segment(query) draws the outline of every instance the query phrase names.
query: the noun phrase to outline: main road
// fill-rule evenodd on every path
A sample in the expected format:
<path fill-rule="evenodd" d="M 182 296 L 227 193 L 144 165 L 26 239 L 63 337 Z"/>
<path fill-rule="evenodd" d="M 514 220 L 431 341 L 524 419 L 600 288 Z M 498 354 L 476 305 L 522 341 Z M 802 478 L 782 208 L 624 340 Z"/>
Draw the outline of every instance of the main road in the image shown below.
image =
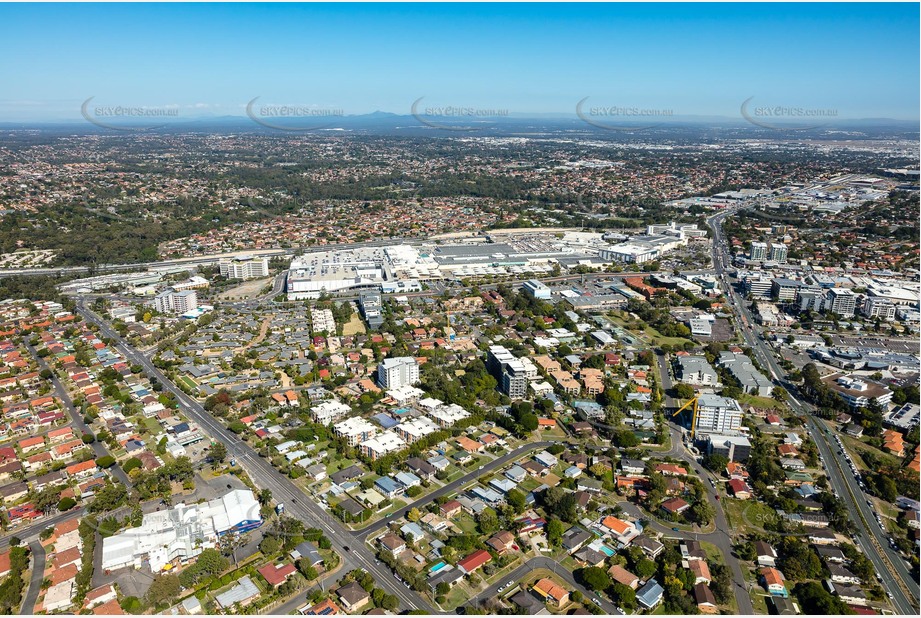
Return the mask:
<path fill-rule="evenodd" d="M 316 503 L 311 500 L 285 475 L 278 471 L 249 445 L 231 432 L 205 410 L 200 403 L 187 395 L 153 365 L 152 361 L 123 341 L 119 335 L 108 323 L 86 307 L 83 299 L 78 299 L 77 310 L 87 321 L 97 325 L 103 335 L 113 341 L 115 346 L 132 362 L 141 365 L 148 376 L 156 379 L 177 398 L 185 414 L 197 423 L 210 438 L 226 445 L 228 455 L 244 468 L 257 486 L 269 489 L 277 503 L 285 503 L 286 512 L 308 525 L 320 528 L 329 539 L 342 560 L 346 571 L 356 567 L 362 568 L 374 575 L 378 585 L 397 597 L 404 609 L 422 609 L 433 612 L 432 606 L 419 594 L 396 583 L 388 569 L 377 562 L 372 552 L 362 543 L 353 544 L 353 535 Z"/>
<path fill-rule="evenodd" d="M 823 424 L 819 423 L 813 415 L 814 407 L 798 399 L 798 391 L 786 378 L 786 373 L 779 365 L 767 344 L 755 333 L 752 317 L 740 295 L 728 285 L 724 277 L 728 256 L 728 248 L 722 230 L 722 221 L 736 211 L 733 209 L 719 213 L 708 219 L 708 223 L 713 231 L 713 264 L 734 312 L 742 318 L 740 328 L 743 338 L 753 351 L 759 363 L 771 373 L 774 381 L 788 390 L 790 407 L 804 419 L 826 465 L 826 470 L 830 484 L 835 494 L 843 500 L 850 516 L 865 542 L 860 543 L 864 553 L 873 564 L 882 579 L 883 586 L 892 596 L 893 603 L 899 614 L 915 615 L 919 613 L 919 585 L 900 555 L 888 547 L 887 534 L 877 526 L 871 524 L 875 519 L 875 513 L 867 504 L 862 491 L 853 475 L 846 472 L 829 440 Z"/>

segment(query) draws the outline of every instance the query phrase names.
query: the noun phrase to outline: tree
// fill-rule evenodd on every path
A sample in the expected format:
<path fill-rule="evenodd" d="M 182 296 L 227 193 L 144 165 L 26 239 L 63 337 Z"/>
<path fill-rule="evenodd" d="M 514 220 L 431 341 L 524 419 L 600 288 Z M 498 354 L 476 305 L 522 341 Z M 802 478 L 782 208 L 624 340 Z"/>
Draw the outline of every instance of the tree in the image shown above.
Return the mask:
<path fill-rule="evenodd" d="M 226 570 L 229 566 L 229 561 L 216 548 L 207 548 L 199 555 L 194 566 L 198 571 L 212 575 L 216 575 Z"/>
<path fill-rule="evenodd" d="M 527 413 L 520 416 L 519 423 L 524 430 L 529 433 L 537 429 L 538 425 L 538 420 L 537 416 L 532 413 Z"/>
<path fill-rule="evenodd" d="M 146 597 L 149 604 L 156 606 L 174 601 L 181 592 L 182 587 L 178 576 L 171 574 L 161 574 L 156 576 L 147 592 Z"/>
<path fill-rule="evenodd" d="M 84 444 L 89 444 L 94 443 L 96 439 L 95 436 L 91 433 L 88 432 L 83 434 L 81 438 Z"/>
<path fill-rule="evenodd" d="M 75 507 L 77 503 L 76 500 L 70 497 L 65 497 L 59 501 L 57 507 L 58 511 L 64 512 L 69 510 Z"/>
<path fill-rule="evenodd" d="M 656 573 L 657 567 L 655 562 L 646 558 L 641 558 L 636 564 L 634 568 L 636 574 L 641 580 L 646 580 L 653 576 Z"/>
<path fill-rule="evenodd" d="M 855 613 L 839 598 L 832 595 L 823 588 L 821 584 L 814 582 L 798 583 L 792 591 L 799 601 L 806 615 L 841 615 Z"/>
<path fill-rule="evenodd" d="M 525 494 L 516 488 L 509 491 L 506 495 L 506 500 L 509 506 L 513 509 L 515 514 L 518 514 L 524 511 L 527 505 Z"/>
<path fill-rule="evenodd" d="M 210 455 L 213 461 L 219 463 L 223 463 L 227 456 L 227 451 L 226 447 L 223 442 L 218 441 L 211 446 Z"/>
<path fill-rule="evenodd" d="M 720 473 L 725 469 L 729 462 L 729 458 L 724 455 L 713 453 L 705 455 L 702 461 L 702 465 L 711 472 Z"/>
<path fill-rule="evenodd" d="M 386 610 L 393 612 L 399 607 L 399 601 L 395 595 L 390 594 L 386 594 L 383 598 L 381 602 L 381 607 Z M 426 613 L 426 611 L 422 609 L 422 613 Z"/>
<path fill-rule="evenodd" d="M 267 556 L 271 556 L 277 553 L 282 548 L 282 542 L 277 537 L 271 536 L 265 536 L 259 545 L 259 548 L 262 553 Z"/>
<path fill-rule="evenodd" d="M 636 595 L 634 590 L 625 584 L 619 583 L 615 583 L 612 588 L 611 596 L 616 605 L 625 610 L 633 610 L 636 606 Z"/>
<path fill-rule="evenodd" d="M 261 489 L 257 496 L 258 500 L 261 506 L 266 506 L 271 503 L 272 499 L 272 494 L 271 489 Z"/>
<path fill-rule="evenodd" d="M 481 534 L 487 535 L 496 532 L 499 526 L 498 518 L 494 510 L 486 508 L 476 517 L 478 528 Z"/>
<path fill-rule="evenodd" d="M 107 455 L 96 459 L 96 463 L 98 467 L 105 468 L 109 468 L 114 465 L 116 460 L 112 455 Z"/>
<path fill-rule="evenodd" d="M 679 383 L 674 386 L 676 396 L 680 399 L 691 399 L 694 397 L 695 393 L 694 389 L 689 384 Z"/>
<path fill-rule="evenodd" d="M 560 544 L 564 530 L 563 524 L 559 519 L 551 518 L 547 524 L 547 536 L 548 540 L 552 545 L 556 546 Z"/>
<path fill-rule="evenodd" d="M 711 521 L 715 513 L 713 508 L 706 500 L 699 500 L 690 508 L 690 515 L 695 522 L 701 525 L 706 525 Z"/>
<path fill-rule="evenodd" d="M 785 402 L 787 397 L 787 392 L 784 388 L 779 386 L 775 386 L 771 391 L 773 399 L 779 402 Z"/>
<path fill-rule="evenodd" d="M 578 573 L 580 579 L 584 582 L 586 586 L 597 592 L 605 591 L 611 584 L 611 580 L 609 575 L 603 568 L 595 567 L 582 568 Z"/>
<path fill-rule="evenodd" d="M 411 522 L 416 522 L 421 519 L 422 515 L 418 508 L 414 507 L 406 514 L 407 519 Z"/>

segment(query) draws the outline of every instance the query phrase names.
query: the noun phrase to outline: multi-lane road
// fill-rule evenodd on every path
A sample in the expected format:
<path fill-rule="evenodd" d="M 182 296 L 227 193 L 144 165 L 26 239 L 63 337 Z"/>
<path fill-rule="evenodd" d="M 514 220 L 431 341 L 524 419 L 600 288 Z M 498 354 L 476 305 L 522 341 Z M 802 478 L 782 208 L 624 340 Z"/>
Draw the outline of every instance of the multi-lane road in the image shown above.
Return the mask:
<path fill-rule="evenodd" d="M 882 585 L 890 595 L 897 611 L 902 614 L 917 615 L 919 611 L 919 585 L 900 555 L 888 547 L 887 534 L 875 524 L 875 513 L 866 503 L 865 495 L 859 487 L 857 479 L 842 466 L 835 449 L 830 443 L 824 427 L 812 414 L 814 407 L 798 399 L 798 391 L 786 379 L 786 373 L 779 365 L 770 348 L 755 330 L 753 319 L 740 295 L 725 282 L 724 273 L 729 260 L 727 243 L 722 231 L 722 223 L 725 218 L 733 214 L 735 209 L 719 213 L 707 220 L 713 232 L 713 263 L 734 312 L 743 319 L 740 325 L 741 334 L 754 353 L 759 363 L 770 372 L 774 381 L 788 391 L 790 405 L 805 421 L 824 461 L 830 484 L 836 495 L 844 501 L 851 519 L 860 531 L 861 547 L 882 578 Z"/>
<path fill-rule="evenodd" d="M 308 525 L 321 529 L 330 540 L 333 547 L 340 556 L 346 570 L 360 567 L 372 574 L 380 586 L 397 597 L 403 609 L 421 609 L 432 611 L 432 607 L 421 595 L 396 582 L 388 569 L 377 561 L 371 551 L 362 543 L 355 543 L 354 537 L 320 506 L 311 500 L 285 475 L 256 453 L 254 449 L 227 429 L 215 419 L 196 401 L 187 395 L 157 369 L 149 359 L 124 342 L 116 331 L 105 321 L 88 308 L 82 300 L 78 301 L 77 310 L 87 321 L 96 324 L 100 330 L 130 362 L 140 364 L 148 376 L 156 379 L 179 400 L 185 414 L 195 421 L 210 438 L 226 445 L 229 458 L 235 459 L 237 464 L 244 468 L 257 486 L 269 489 L 275 501 L 284 504 L 287 513 Z"/>

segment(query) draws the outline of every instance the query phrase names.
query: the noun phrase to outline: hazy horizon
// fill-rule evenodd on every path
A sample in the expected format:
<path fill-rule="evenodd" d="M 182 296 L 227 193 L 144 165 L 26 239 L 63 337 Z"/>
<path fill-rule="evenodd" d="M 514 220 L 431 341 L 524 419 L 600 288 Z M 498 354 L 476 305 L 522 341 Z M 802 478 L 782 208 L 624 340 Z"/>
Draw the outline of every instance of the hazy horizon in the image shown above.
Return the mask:
<path fill-rule="evenodd" d="M 0 102 L 0 123 L 46 123 L 79 121 L 88 98 L 94 108 L 153 108 L 186 120 L 247 115 L 247 104 L 293 106 L 308 114 L 332 111 L 343 117 L 382 112 L 410 116 L 414 102 L 428 109 L 457 108 L 497 113 L 506 117 L 574 116 L 580 100 L 590 107 L 639 109 L 639 117 L 739 119 L 742 103 L 787 109 L 830 110 L 836 120 L 887 119 L 912 122 L 919 120 L 918 4 L 847 4 L 486 5 L 322 4 L 296 5 L 205 4 L 199 5 L 1 5 L 0 16 L 6 24 L 18 24 L 0 43 L 7 61 L 0 69 L 4 92 Z"/>

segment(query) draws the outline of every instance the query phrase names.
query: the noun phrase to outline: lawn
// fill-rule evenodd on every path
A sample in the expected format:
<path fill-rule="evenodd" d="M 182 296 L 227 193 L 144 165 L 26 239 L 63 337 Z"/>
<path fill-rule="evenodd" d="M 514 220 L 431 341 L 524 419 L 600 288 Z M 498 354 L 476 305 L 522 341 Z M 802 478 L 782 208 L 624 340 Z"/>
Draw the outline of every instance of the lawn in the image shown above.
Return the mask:
<path fill-rule="evenodd" d="M 464 603 L 473 596 L 467 588 L 466 584 L 461 583 L 452 587 L 446 598 L 446 600 L 443 606 L 444 609 L 449 610 L 456 608 Z"/>
<path fill-rule="evenodd" d="M 529 475 L 524 481 L 518 485 L 519 489 L 527 493 L 532 491 L 538 488 L 541 484 L 537 479 Z"/>
<path fill-rule="evenodd" d="M 729 521 L 729 525 L 733 530 L 741 532 L 760 532 L 764 530 L 763 526 L 765 522 L 776 520 L 777 516 L 775 511 L 763 503 L 752 500 L 739 500 L 731 498 L 723 498 L 722 505 Z"/>
<path fill-rule="evenodd" d="M 475 534 L 477 530 L 477 525 L 474 519 L 467 512 L 463 512 L 453 519 L 453 523 L 459 527 L 464 534 Z"/>
<path fill-rule="evenodd" d="M 858 468 L 868 469 L 869 467 L 863 460 L 862 454 L 868 451 L 885 465 L 896 468 L 900 467 L 902 461 L 892 455 L 874 447 L 862 441 L 842 433 L 840 436 L 847 449 L 852 455 L 856 455 Z"/>
<path fill-rule="evenodd" d="M 330 462 L 327 466 L 327 474 L 330 475 L 338 471 L 346 468 L 358 462 L 357 460 L 347 459 L 335 459 Z"/>
<path fill-rule="evenodd" d="M 754 407 L 768 409 L 773 409 L 778 411 L 782 411 L 786 409 L 786 404 L 777 401 L 772 398 L 766 397 L 761 397 L 749 394 L 743 394 L 739 396 L 738 400 L 742 405 L 746 404 Z"/>
<path fill-rule="evenodd" d="M 724 563 L 724 558 L 720 549 L 715 545 L 706 541 L 702 541 L 701 545 L 707 554 L 708 560 L 712 563 Z"/>
<path fill-rule="evenodd" d="M 751 600 L 753 607 L 754 614 L 764 615 L 768 615 L 767 601 L 766 603 L 767 596 L 761 593 L 756 588 L 750 591 Z"/>
<path fill-rule="evenodd" d="M 665 344 L 675 347 L 678 346 L 683 346 L 687 343 L 695 344 L 694 342 L 688 339 L 680 337 L 667 337 L 658 332 L 656 329 L 650 326 L 646 326 L 645 331 L 645 336 L 652 341 L 653 345 L 658 346 Z"/>
<path fill-rule="evenodd" d="M 178 381 L 184 384 L 188 388 L 194 391 L 197 389 L 197 385 L 192 379 L 187 376 L 179 376 Z"/>
<path fill-rule="evenodd" d="M 162 428 L 155 418 L 151 417 L 148 417 L 143 419 L 144 424 L 147 430 L 151 435 L 151 436 L 155 436 L 162 432 Z"/>

